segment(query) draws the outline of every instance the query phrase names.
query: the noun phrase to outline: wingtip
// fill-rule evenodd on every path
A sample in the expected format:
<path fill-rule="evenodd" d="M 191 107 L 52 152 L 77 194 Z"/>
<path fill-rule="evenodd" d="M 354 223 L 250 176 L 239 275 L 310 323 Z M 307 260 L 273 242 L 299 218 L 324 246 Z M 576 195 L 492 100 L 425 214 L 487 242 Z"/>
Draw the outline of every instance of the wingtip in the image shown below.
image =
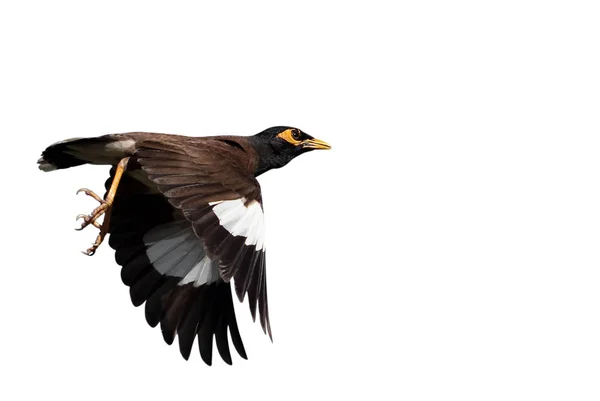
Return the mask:
<path fill-rule="evenodd" d="M 154 312 L 148 309 L 148 303 L 146 303 L 145 314 L 145 318 L 148 325 L 153 328 L 157 326 L 160 322 L 160 318 L 158 318 L 154 315 L 157 315 L 152 313 Z"/>
<path fill-rule="evenodd" d="M 161 330 L 164 341 L 169 345 L 172 345 L 174 341 L 175 336 L 171 334 L 171 333 L 164 330 Z"/>
<path fill-rule="evenodd" d="M 271 341 L 272 343 L 273 341 L 273 339 L 271 327 L 269 322 L 268 321 L 266 322 L 261 321 L 261 326 L 264 334 L 268 335 Z"/>
<path fill-rule="evenodd" d="M 212 357 L 209 358 L 202 355 L 201 356 L 202 360 L 204 361 L 206 365 L 211 366 L 212 366 Z"/>
<path fill-rule="evenodd" d="M 181 337 L 179 337 L 179 348 L 181 356 L 187 361 L 188 361 L 191 353 L 192 348 L 192 344 L 186 344 L 182 342 Z"/>

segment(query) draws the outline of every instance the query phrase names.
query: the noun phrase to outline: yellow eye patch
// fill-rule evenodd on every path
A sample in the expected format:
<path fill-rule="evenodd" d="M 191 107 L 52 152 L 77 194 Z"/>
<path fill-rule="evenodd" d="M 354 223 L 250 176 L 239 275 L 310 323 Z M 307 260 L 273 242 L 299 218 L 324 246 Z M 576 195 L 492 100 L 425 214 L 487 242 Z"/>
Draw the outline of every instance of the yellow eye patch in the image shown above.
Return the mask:
<path fill-rule="evenodd" d="M 277 135 L 280 138 L 295 146 L 299 146 L 302 142 L 301 140 L 297 140 L 293 137 L 295 129 L 287 129 Z"/>

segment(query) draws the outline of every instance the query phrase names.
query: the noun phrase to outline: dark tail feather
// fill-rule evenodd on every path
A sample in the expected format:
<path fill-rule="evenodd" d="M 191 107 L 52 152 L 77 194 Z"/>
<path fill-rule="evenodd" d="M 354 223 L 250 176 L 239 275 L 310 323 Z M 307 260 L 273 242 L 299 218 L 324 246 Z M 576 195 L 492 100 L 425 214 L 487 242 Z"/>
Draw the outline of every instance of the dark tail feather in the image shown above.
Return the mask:
<path fill-rule="evenodd" d="M 44 171 L 50 171 L 77 166 L 88 163 L 95 164 L 116 164 L 121 158 L 125 156 L 124 147 L 115 143 L 120 141 L 112 135 L 106 135 L 101 137 L 89 138 L 79 138 L 62 141 L 51 145 L 42 152 L 42 157 L 38 160 L 39 168 Z"/>

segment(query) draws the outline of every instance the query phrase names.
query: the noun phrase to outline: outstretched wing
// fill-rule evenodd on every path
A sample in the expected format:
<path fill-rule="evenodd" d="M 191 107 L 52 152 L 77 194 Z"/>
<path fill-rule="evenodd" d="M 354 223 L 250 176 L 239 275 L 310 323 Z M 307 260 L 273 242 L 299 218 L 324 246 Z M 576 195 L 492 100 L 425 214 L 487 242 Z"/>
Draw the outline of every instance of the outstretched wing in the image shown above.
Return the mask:
<path fill-rule="evenodd" d="M 195 234 L 203 243 L 207 254 L 214 260 L 218 260 L 220 276 L 226 282 L 234 279 L 236 294 L 241 302 L 248 295 L 252 317 L 256 318 L 256 306 L 258 301 L 262 329 L 271 335 L 268 312 L 266 284 L 263 209 L 260 185 L 243 163 L 245 157 L 239 158 L 241 150 L 218 140 L 207 140 L 195 145 L 181 145 L 151 142 L 143 142 L 135 154 L 143 170 L 168 200 L 171 205 L 181 212 L 192 225 Z"/>
<path fill-rule="evenodd" d="M 123 266 L 122 279 L 130 288 L 132 301 L 136 306 L 146 302 L 146 319 L 153 327 L 160 322 L 165 341 L 170 344 L 178 334 L 181 354 L 188 359 L 195 336 L 198 337 L 201 356 L 206 363 L 211 364 L 213 336 L 222 359 L 231 364 L 227 334 L 229 330 L 233 344 L 242 357 L 246 357 L 237 326 L 229 281 L 234 280 L 236 294 L 241 301 L 248 295 L 251 313 L 255 319 L 258 304 L 262 329 L 271 335 L 268 312 L 265 265 L 264 228 L 260 185 L 235 154 L 244 151 L 215 139 L 184 147 L 164 143 L 142 142 L 137 148 L 120 185 L 113 206 L 110 225 L 110 245 L 116 249 L 116 261 Z"/>

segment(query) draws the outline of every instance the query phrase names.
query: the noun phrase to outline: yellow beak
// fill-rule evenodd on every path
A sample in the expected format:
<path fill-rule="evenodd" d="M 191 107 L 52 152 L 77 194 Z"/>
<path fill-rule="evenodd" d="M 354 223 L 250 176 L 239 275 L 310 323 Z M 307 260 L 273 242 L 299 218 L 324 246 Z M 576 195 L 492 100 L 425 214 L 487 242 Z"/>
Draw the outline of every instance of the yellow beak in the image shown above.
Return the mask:
<path fill-rule="evenodd" d="M 332 148 L 329 144 L 324 141 L 316 139 L 310 139 L 303 141 L 302 144 L 304 148 L 328 150 Z"/>

